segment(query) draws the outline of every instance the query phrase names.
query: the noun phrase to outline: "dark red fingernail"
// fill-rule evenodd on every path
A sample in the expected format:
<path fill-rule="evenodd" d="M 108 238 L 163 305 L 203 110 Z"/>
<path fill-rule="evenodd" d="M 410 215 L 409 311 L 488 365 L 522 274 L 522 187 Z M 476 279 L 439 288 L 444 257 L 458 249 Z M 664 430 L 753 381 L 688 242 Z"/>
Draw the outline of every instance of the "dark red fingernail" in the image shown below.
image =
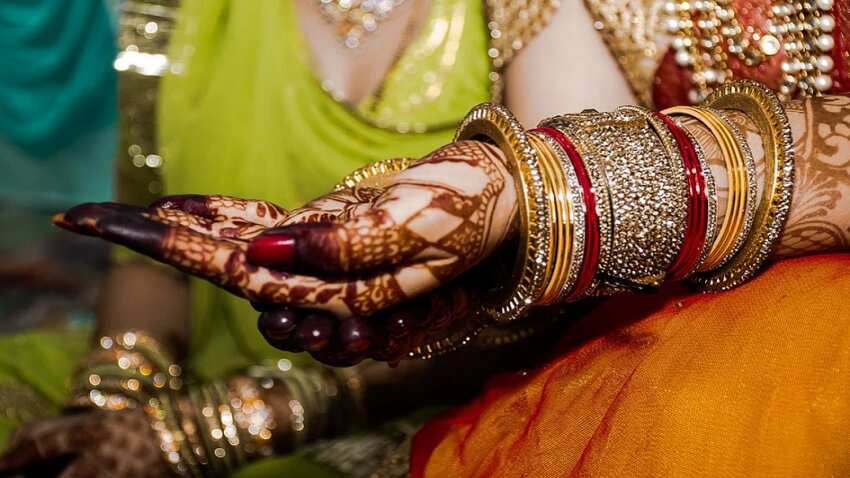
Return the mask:
<path fill-rule="evenodd" d="M 128 247 L 138 252 L 155 257 L 162 256 L 162 240 L 171 229 L 170 226 L 151 220 L 140 215 L 125 214 L 105 217 L 99 221 L 100 234 L 103 238 Z"/>
<path fill-rule="evenodd" d="M 288 234 L 266 233 L 256 238 L 249 243 L 247 250 L 247 257 L 249 261 L 257 265 L 286 267 L 292 266 L 295 260 L 295 238 Z"/>

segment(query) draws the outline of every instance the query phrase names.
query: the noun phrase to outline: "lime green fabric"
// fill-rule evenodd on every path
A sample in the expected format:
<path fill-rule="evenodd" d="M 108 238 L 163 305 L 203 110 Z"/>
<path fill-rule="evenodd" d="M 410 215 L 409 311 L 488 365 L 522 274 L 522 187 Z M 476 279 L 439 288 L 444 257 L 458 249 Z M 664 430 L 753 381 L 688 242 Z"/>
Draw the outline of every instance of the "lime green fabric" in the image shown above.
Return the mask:
<path fill-rule="evenodd" d="M 345 475 L 325 466 L 314 463 L 297 454 L 284 457 L 271 458 L 250 464 L 244 467 L 234 474 L 232 478 L 278 478 L 282 477 L 293 478 L 344 478 Z"/>
<path fill-rule="evenodd" d="M 0 450 L 4 446 L 13 430 L 22 423 L 50 416 L 59 412 L 62 403 L 68 392 L 69 378 L 79 362 L 89 350 L 88 337 L 88 329 L 62 328 L 25 333 L 0 336 L 0 420 Z"/>
<path fill-rule="evenodd" d="M 290 208 L 323 193 L 345 174 L 371 161 L 401 155 L 418 157 L 451 140 L 454 126 L 472 106 L 488 99 L 490 89 L 487 32 L 482 0 L 432 0 L 426 24 L 388 73 L 378 95 L 371 95 L 354 108 L 337 102 L 323 89 L 311 66 L 310 51 L 299 29 L 294 3 L 271 0 L 240 2 L 229 0 L 186 0 L 181 7 L 179 24 L 171 39 L 170 56 L 181 72 L 164 78 L 160 98 L 159 136 L 165 161 L 163 167 L 166 193 L 216 193 L 268 199 Z M 265 358 L 277 357 L 281 354 L 266 344 L 255 330 L 256 312 L 244 301 L 231 296 L 200 280 L 192 283 L 193 328 L 192 369 L 211 378 Z"/>

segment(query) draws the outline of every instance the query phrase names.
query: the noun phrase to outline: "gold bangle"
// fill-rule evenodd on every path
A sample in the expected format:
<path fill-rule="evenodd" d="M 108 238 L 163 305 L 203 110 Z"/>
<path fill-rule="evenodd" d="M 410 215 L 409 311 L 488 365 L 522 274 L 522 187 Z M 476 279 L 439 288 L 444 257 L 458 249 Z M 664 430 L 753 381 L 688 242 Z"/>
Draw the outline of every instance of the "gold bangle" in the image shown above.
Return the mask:
<path fill-rule="evenodd" d="M 549 251 L 551 246 L 548 239 L 550 224 L 549 212 L 538 158 L 524 130 L 508 109 L 500 105 L 485 103 L 474 107 L 460 125 L 455 136 L 455 141 L 468 140 L 488 140 L 498 146 L 506 156 L 508 167 L 514 178 L 519 208 L 520 236 L 518 251 L 508 293 L 502 290 L 483 300 L 481 311 L 485 316 L 498 322 L 509 322 L 521 317 L 540 296 Z"/>
<path fill-rule="evenodd" d="M 392 176 L 409 168 L 416 161 L 412 158 L 406 157 L 397 157 L 375 162 L 359 168 L 345 177 L 339 182 L 335 186 L 332 190 L 337 191 L 358 187 L 380 187 L 387 178 Z"/>
<path fill-rule="evenodd" d="M 558 294 L 550 303 L 563 303 L 569 294 L 573 292 L 583 265 L 585 250 L 585 222 L 586 206 L 583 201 L 581 187 L 574 167 L 567 153 L 555 139 L 549 134 L 535 132 L 547 145 L 549 150 L 554 156 L 558 173 L 562 176 L 565 183 L 566 195 L 559 201 L 562 205 L 561 221 L 565 221 L 567 225 L 567 240 L 566 248 L 569 256 L 564 260 L 566 267 Z"/>
<path fill-rule="evenodd" d="M 576 149 L 589 180 L 589 188 L 588 193 L 592 195 L 595 206 L 591 210 L 581 197 L 574 199 L 574 204 L 580 206 L 571 220 L 575 224 L 574 235 L 578 242 L 574 246 L 576 253 L 575 263 L 579 270 L 575 271 L 576 276 L 566 286 L 559 301 L 573 301 L 598 295 L 603 285 L 599 273 L 611 257 L 613 245 L 613 206 L 610 187 L 603 159 L 603 154 L 579 124 L 569 119 L 569 114 L 545 119 L 539 123 L 537 127 L 551 127 L 563 134 Z M 595 253 L 585 247 L 585 242 L 591 237 L 586 234 L 588 223 L 588 212 L 596 217 L 596 229 L 595 233 L 597 244 L 596 265 L 591 272 L 593 276 L 590 282 L 585 284 L 578 284 L 579 275 L 589 259 Z M 562 160 L 571 182 L 577 193 L 581 195 L 582 188 L 578 182 L 577 173 L 564 150 L 559 146 L 558 150 L 562 155 Z"/>
<path fill-rule="evenodd" d="M 240 449 L 245 455 L 265 457 L 274 453 L 271 445 L 272 432 L 275 428 L 275 423 L 273 413 L 262 397 L 262 391 L 256 382 L 263 379 L 250 379 L 247 378 L 229 382 L 226 390 L 219 391 L 229 397 L 232 406 L 232 424 L 241 441 Z"/>
<path fill-rule="evenodd" d="M 678 116 L 687 116 L 695 119 L 705 126 L 716 140 L 727 171 L 729 195 L 723 220 L 706 257 L 698 271 L 712 270 L 725 264 L 739 251 L 750 232 L 756 207 L 755 167 L 752 154 L 737 128 L 713 109 L 682 106 L 665 109 L 663 113 Z"/>
<path fill-rule="evenodd" d="M 247 462 L 247 455 L 252 451 L 246 442 L 248 438 L 241 431 L 236 419 L 237 409 L 243 407 L 239 397 L 231 394 L 229 388 L 220 382 L 216 381 L 208 385 L 212 394 L 218 402 L 218 414 L 225 440 L 233 452 L 237 467 L 242 465 Z"/>
<path fill-rule="evenodd" d="M 188 439 L 180 426 L 170 392 L 166 391 L 161 393 L 156 397 L 150 399 L 145 406 L 145 411 L 151 421 L 151 425 L 160 440 L 160 447 L 166 461 L 177 476 L 191 476 L 195 477 L 202 476 L 196 459 L 191 449 L 187 450 Z"/>
<path fill-rule="evenodd" d="M 179 390 L 182 386 L 181 372 L 180 367 L 170 361 L 156 340 L 139 331 L 128 331 L 112 336 L 104 336 L 98 342 L 98 346 L 82 361 L 75 374 L 76 379 L 71 397 L 65 404 L 69 407 L 93 407 L 113 411 L 143 406 L 149 398 L 155 396 L 164 389 Z"/>
<path fill-rule="evenodd" d="M 543 177 L 549 211 L 550 229 L 549 240 L 551 245 L 544 275 L 542 291 L 540 296 L 535 305 L 544 305 L 552 303 L 559 295 L 566 281 L 571 257 L 571 240 L 568 187 L 565 175 L 554 152 L 539 133 L 529 132 L 528 137 L 538 156 Z"/>
<path fill-rule="evenodd" d="M 178 415 L 178 425 L 184 434 L 186 443 L 200 467 L 205 467 L 210 466 L 209 458 L 207 455 L 207 448 L 201 436 L 200 425 L 197 421 L 200 410 L 197 410 L 192 400 L 190 391 L 194 387 L 187 387 L 186 392 L 183 396 L 176 399 L 174 404 Z"/>
<path fill-rule="evenodd" d="M 746 241 L 742 249 L 729 262 L 713 272 L 695 277 L 695 282 L 704 289 L 714 291 L 727 290 L 740 284 L 752 277 L 763 264 L 779 237 L 788 215 L 793 194 L 794 162 L 793 138 L 790 124 L 781 102 L 775 93 L 759 83 L 752 81 L 740 81 L 720 86 L 705 101 L 705 106 L 742 111 L 753 121 L 761 132 L 765 157 L 765 188 L 755 216 L 754 231 Z"/>

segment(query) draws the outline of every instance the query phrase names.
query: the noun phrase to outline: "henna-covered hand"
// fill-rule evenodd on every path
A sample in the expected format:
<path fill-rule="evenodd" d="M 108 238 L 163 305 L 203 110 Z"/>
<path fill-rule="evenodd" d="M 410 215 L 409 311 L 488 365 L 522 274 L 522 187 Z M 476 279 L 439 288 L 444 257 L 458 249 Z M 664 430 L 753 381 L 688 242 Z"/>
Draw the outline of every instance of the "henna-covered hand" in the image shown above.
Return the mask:
<path fill-rule="evenodd" d="M 394 351 L 375 358 L 393 359 L 443 325 L 468 312 L 469 280 L 463 286 L 448 283 L 490 254 L 507 236 L 516 213 L 515 189 L 498 148 L 470 140 L 445 146 L 380 184 L 334 192 L 289 213 L 269 203 L 214 196 L 181 196 L 165 198 L 145 209 L 110 203 L 81 205 L 55 218 L 56 225 L 81 233 L 103 237 L 212 282 L 253 302 L 323 311 L 348 320 L 338 321 L 318 312 L 297 321 L 300 329 L 293 335 L 292 322 L 284 320 L 275 337 L 287 336 L 287 348 L 303 348 L 319 356 L 332 343 L 331 350 L 346 350 L 346 363 L 363 358 L 367 344 L 382 343 L 383 349 Z M 404 315 L 420 316 L 410 299 L 439 287 L 440 291 L 425 298 L 425 311 L 451 311 L 402 321 L 394 328 L 404 330 L 404 339 L 388 344 L 390 322 Z M 422 325 L 415 334 L 409 331 L 412 322 Z M 395 308 L 392 317 L 378 314 Z M 301 337 L 295 345 L 290 338 Z"/>
<path fill-rule="evenodd" d="M 104 411 L 92 411 L 51 419 L 26 426 L 18 431 L 0 459 L 0 475 L 4 476 L 78 478 L 100 477 L 157 478 L 172 476 L 172 472 L 159 449 L 159 441 L 152 429 L 145 413 L 140 410 L 125 410 L 120 412 Z"/>

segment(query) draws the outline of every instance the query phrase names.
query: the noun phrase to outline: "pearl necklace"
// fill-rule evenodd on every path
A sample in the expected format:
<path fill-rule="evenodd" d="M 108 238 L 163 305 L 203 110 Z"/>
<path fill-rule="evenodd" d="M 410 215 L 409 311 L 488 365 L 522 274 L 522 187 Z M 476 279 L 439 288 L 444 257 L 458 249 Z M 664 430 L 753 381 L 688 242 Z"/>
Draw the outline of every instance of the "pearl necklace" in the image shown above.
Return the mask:
<path fill-rule="evenodd" d="M 388 17 L 396 7 L 402 4 L 405 0 L 315 0 L 326 22 L 335 26 L 342 43 L 348 48 L 353 49 L 359 47 L 367 34 L 377 31 L 380 22 Z"/>
<path fill-rule="evenodd" d="M 769 12 L 766 33 L 747 28 L 750 38 L 746 37 L 730 0 L 668 0 L 663 8 L 669 16 L 666 22 L 668 31 L 673 34 L 673 46 L 677 63 L 692 70 L 693 89 L 689 94 L 689 101 L 697 104 L 715 87 L 733 78 L 728 62 L 729 54 L 733 55 L 749 67 L 757 66 L 770 57 L 784 50 L 786 56 L 780 64 L 783 75 L 779 93 L 784 100 L 797 94 L 815 96 L 831 89 L 832 80 L 829 74 L 834 65 L 830 52 L 835 44 L 831 33 L 835 27 L 835 19 L 831 14 L 834 0 L 797 0 L 772 4 Z"/>

